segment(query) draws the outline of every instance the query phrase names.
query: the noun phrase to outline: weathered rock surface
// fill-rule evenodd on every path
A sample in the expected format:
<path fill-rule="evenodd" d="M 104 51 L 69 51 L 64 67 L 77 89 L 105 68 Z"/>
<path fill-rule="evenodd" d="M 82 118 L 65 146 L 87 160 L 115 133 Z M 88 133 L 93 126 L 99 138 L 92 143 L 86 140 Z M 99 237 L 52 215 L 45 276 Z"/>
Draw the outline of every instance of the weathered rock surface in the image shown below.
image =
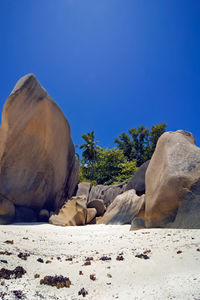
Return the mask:
<path fill-rule="evenodd" d="M 5 199 L 0 193 L 0 224 L 5 225 L 13 222 L 14 221 L 15 213 L 15 207 L 12 202 L 7 199 Z"/>
<path fill-rule="evenodd" d="M 136 194 L 135 190 L 129 190 L 117 196 L 107 209 L 107 210 L 102 218 L 98 219 L 97 223 L 100 224 L 130 224 L 132 220 L 139 212 L 142 206 L 144 201 L 144 196 L 140 197 Z"/>
<path fill-rule="evenodd" d="M 144 220 L 145 216 L 145 194 L 143 194 L 140 198 L 140 206 L 138 212 L 132 220 L 131 222 L 131 226 L 130 230 L 136 230 L 140 229 L 145 228 L 145 218 Z"/>
<path fill-rule="evenodd" d="M 168 132 L 163 134 L 159 139 L 154 153 L 147 170 L 146 175 L 145 217 L 145 221 L 146 227 L 170 227 L 170 226 L 178 228 L 200 228 L 200 149 L 194 144 L 196 143 L 192 134 L 181 130 L 175 132 Z"/>
<path fill-rule="evenodd" d="M 96 209 L 94 208 L 87 208 L 87 219 L 86 223 L 88 224 L 96 217 L 97 213 Z"/>
<path fill-rule="evenodd" d="M 104 214 L 105 210 L 104 201 L 101 199 L 93 199 L 95 200 L 91 200 L 87 205 L 88 208 L 95 208 L 97 212 L 97 217 L 102 216 Z"/>
<path fill-rule="evenodd" d="M 38 211 L 43 208 L 55 209 L 61 207 L 65 200 L 71 196 L 78 181 L 78 169 L 75 157 L 74 147 L 71 138 L 69 125 L 64 115 L 60 109 L 39 83 L 33 74 L 29 74 L 20 79 L 5 103 L 2 115 L 2 124 L 0 130 L 0 136 L 1 140 L 0 147 L 0 193 L 10 200 L 13 204 L 33 209 Z"/>
<path fill-rule="evenodd" d="M 181 205 L 178 209 L 177 214 L 173 223 L 168 223 L 170 224 L 165 225 L 165 227 L 170 228 L 194 229 L 200 229 L 200 178 L 191 188 L 189 193 L 188 193 L 183 197 Z"/>
<path fill-rule="evenodd" d="M 68 200 L 68 202 L 64 204 L 57 214 L 52 215 L 49 219 L 49 223 L 54 225 L 63 226 L 68 226 L 85 225 L 86 223 L 87 212 L 86 203 L 86 199 L 85 199 L 81 197 L 73 197 L 72 199 Z"/>
<path fill-rule="evenodd" d="M 50 215 L 49 211 L 45 209 L 44 209 L 40 210 L 40 211 L 38 215 L 38 221 L 41 222 L 48 222 Z"/>
<path fill-rule="evenodd" d="M 36 213 L 32 209 L 25 207 L 16 206 L 15 209 L 15 222 L 19 223 L 30 222 L 37 222 L 37 218 Z"/>
<path fill-rule="evenodd" d="M 90 191 L 91 189 L 91 184 L 87 182 L 82 182 L 78 184 L 78 188 L 77 191 L 76 196 L 85 196 L 88 201 Z"/>
<path fill-rule="evenodd" d="M 101 185 L 93 186 L 92 187 L 91 191 L 90 191 L 88 203 L 95 199 L 100 199 L 104 200 L 104 204 L 107 208 L 109 206 L 116 197 L 118 195 L 124 192 L 125 190 L 126 184 L 124 183 L 122 183 L 120 184 L 108 186 Z"/>
<path fill-rule="evenodd" d="M 148 167 L 150 160 L 147 161 L 141 165 L 135 174 L 129 182 L 128 182 L 125 190 L 127 191 L 128 190 L 133 189 L 135 190 L 137 195 L 140 196 L 143 194 L 145 194 L 145 177 L 146 171 Z"/>

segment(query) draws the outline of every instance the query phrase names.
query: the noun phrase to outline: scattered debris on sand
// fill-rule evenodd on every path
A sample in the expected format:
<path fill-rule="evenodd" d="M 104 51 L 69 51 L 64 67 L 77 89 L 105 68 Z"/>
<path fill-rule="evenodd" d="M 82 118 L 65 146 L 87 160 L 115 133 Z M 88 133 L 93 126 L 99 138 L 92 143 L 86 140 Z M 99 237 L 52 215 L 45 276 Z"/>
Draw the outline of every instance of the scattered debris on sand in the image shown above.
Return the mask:
<path fill-rule="evenodd" d="M 28 257 L 31 255 L 28 253 L 24 253 L 20 252 L 18 255 L 18 257 L 22 259 L 23 260 L 27 260 L 27 256 Z"/>
<path fill-rule="evenodd" d="M 8 255 L 8 256 L 12 255 L 12 253 L 7 251 L 7 250 L 3 251 L 0 251 L 0 255 Z"/>
<path fill-rule="evenodd" d="M 5 241 L 4 242 L 4 243 L 9 244 L 14 244 L 14 241 L 12 240 L 7 240 Z"/>
<path fill-rule="evenodd" d="M 143 254 L 138 254 L 134 256 L 141 259 L 145 259 L 146 260 L 150 258 L 148 255 L 141 253 Z"/>
<path fill-rule="evenodd" d="M 78 293 L 78 295 L 82 295 L 84 297 L 89 294 L 88 293 L 85 289 L 86 288 L 82 288 Z"/>
<path fill-rule="evenodd" d="M 6 260 L 0 260 L 1 263 L 6 263 L 7 265 L 8 261 Z"/>
<path fill-rule="evenodd" d="M 124 259 L 123 255 L 118 255 L 116 258 L 116 260 L 121 261 L 125 260 Z"/>
<path fill-rule="evenodd" d="M 105 256 L 103 256 L 99 259 L 103 261 L 107 261 L 111 260 L 111 257 Z"/>
<path fill-rule="evenodd" d="M 4 268 L 0 269 L 0 278 L 9 279 L 16 278 L 14 279 L 19 278 L 21 278 L 26 272 L 23 267 L 19 266 L 17 267 L 13 270 L 6 269 Z"/>
<path fill-rule="evenodd" d="M 58 276 L 57 275 L 55 276 L 46 276 L 42 279 L 40 281 L 41 286 L 42 284 L 46 285 L 55 286 L 59 289 L 59 288 L 63 288 L 65 287 L 69 288 L 71 284 L 71 282 L 68 277 L 63 277 L 62 275 Z"/>
<path fill-rule="evenodd" d="M 96 278 L 95 274 L 90 274 L 90 278 L 93 282 L 94 280 L 95 282 Z"/>
<path fill-rule="evenodd" d="M 23 299 L 24 297 L 24 295 L 22 291 L 20 290 L 14 290 L 12 291 L 14 295 L 15 295 L 17 299 Z"/>

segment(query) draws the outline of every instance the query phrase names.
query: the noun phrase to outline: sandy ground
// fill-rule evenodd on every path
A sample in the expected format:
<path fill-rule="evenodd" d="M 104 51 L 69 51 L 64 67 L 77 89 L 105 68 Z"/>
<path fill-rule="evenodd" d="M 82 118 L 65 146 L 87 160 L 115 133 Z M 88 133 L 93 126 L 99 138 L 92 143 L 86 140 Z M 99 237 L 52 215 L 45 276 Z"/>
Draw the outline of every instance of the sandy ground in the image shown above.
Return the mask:
<path fill-rule="evenodd" d="M 14 295 L 13 290 L 21 290 L 24 296 L 20 299 L 93 299 L 97 300 L 106 299 L 153 299 L 157 300 L 162 299 L 200 299 L 200 230 L 148 229 L 137 231 L 129 231 L 130 225 L 119 226 L 91 225 L 80 227 L 58 227 L 47 224 L 15 225 L 0 226 L 0 251 L 10 251 L 11 255 L 0 254 L 0 264 L 0 268 L 13 269 L 18 266 L 22 266 L 27 272 L 21 279 L 0 279 L 0 299 L 19 299 Z M 40 280 L 47 275 L 62 275 L 70 278 L 71 284 L 69 288 L 59 288 L 40 284 Z M 88 294 L 85 298 L 77 293 L 84 287 Z M 24 260 L 18 257 L 19 252 L 31 254 Z M 136 254 L 146 254 L 150 259 L 137 258 Z M 88 257 L 92 257 L 91 265 L 83 265 Z M 111 257 L 111 260 L 103 261 L 99 259 L 103 256 Z M 89 279 L 91 274 L 95 274 L 96 280 Z M 6 244 L 5 240 L 13 240 L 13 244 Z M 123 256 L 124 260 L 116 260 L 117 256 Z M 34 278 L 34 274 L 39 274 L 40 278 Z M 43 259 L 44 263 L 38 262 L 38 258 Z M 84 275 L 78 275 L 80 270 Z M 7 259 L 7 263 L 1 261 Z M 49 259 L 50 263 L 46 264 Z M 72 260 L 65 260 L 71 258 Z"/>

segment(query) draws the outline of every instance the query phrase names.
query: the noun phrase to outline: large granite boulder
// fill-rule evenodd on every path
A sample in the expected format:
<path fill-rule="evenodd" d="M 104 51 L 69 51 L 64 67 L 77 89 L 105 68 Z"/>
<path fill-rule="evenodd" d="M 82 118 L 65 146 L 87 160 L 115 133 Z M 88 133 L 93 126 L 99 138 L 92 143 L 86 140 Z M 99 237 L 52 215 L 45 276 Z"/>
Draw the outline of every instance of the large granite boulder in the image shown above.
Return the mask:
<path fill-rule="evenodd" d="M 145 176 L 147 168 L 149 164 L 150 160 L 147 161 L 141 165 L 135 174 L 129 182 L 127 183 L 125 191 L 126 190 L 134 189 L 135 190 L 137 195 L 140 196 L 143 194 L 145 194 Z"/>
<path fill-rule="evenodd" d="M 92 186 L 92 188 L 89 195 L 88 203 L 95 199 L 101 199 L 104 201 L 104 205 L 107 207 L 109 206 L 116 197 L 118 195 L 124 192 L 125 190 L 126 185 L 125 183 L 121 183 L 121 184 L 106 186 L 102 185 Z"/>
<path fill-rule="evenodd" d="M 129 190 L 117 196 L 107 209 L 103 217 L 98 219 L 97 223 L 100 224 L 131 224 L 132 219 L 138 214 L 141 209 L 142 205 L 143 206 L 144 199 L 143 195 L 142 197 L 137 196 L 135 190 Z"/>
<path fill-rule="evenodd" d="M 7 199 L 2 195 L 0 193 L 0 224 L 5 225 L 13 222 L 15 217 L 15 207 L 13 203 Z"/>
<path fill-rule="evenodd" d="M 54 210 L 62 206 L 66 199 L 71 197 L 78 182 L 78 166 L 75 157 L 74 147 L 71 138 L 70 131 L 70 127 L 64 115 L 60 109 L 48 94 L 41 86 L 34 75 L 29 74 L 19 80 L 7 100 L 4 106 L 2 116 L 2 124 L 0 130 L 0 137 L 1 141 L 0 146 L 0 193 L 14 204 L 20 206 L 31 208 L 37 211 L 43 208 Z"/>
<path fill-rule="evenodd" d="M 53 214 L 49 219 L 49 223 L 54 225 L 63 226 L 73 226 L 84 225 L 86 224 L 87 216 L 86 199 L 85 199 L 81 197 L 73 197 L 72 199 L 68 200 L 68 202 L 64 204 L 57 214 Z"/>
<path fill-rule="evenodd" d="M 15 207 L 15 220 L 13 220 L 17 223 L 35 222 L 37 222 L 37 216 L 34 210 L 31 209 L 26 207 L 16 206 Z"/>
<path fill-rule="evenodd" d="M 156 148 L 149 165 L 146 174 L 146 185 L 145 208 L 145 223 L 146 227 L 170 227 L 170 226 L 178 228 L 200 228 L 200 149 L 195 144 L 194 136 L 191 133 L 179 130 L 175 132 L 165 132 L 159 139 Z"/>
<path fill-rule="evenodd" d="M 37 218 L 39 222 L 48 222 L 50 215 L 49 211 L 45 209 L 44 209 L 40 210 L 40 211 Z"/>

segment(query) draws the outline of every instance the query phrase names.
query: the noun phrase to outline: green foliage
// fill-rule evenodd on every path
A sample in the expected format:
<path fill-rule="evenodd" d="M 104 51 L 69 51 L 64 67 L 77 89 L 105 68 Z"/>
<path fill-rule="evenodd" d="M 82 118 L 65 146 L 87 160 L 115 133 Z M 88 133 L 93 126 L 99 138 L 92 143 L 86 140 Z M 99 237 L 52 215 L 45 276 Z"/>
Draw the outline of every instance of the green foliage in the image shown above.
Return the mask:
<path fill-rule="evenodd" d="M 79 182 L 88 182 L 92 184 L 93 185 L 97 185 L 97 181 L 95 180 L 91 180 L 89 174 L 89 173 L 86 166 L 82 163 L 79 166 Z"/>
<path fill-rule="evenodd" d="M 97 154 L 95 162 L 92 166 L 88 162 L 88 164 L 82 159 L 79 171 L 79 181 L 85 181 L 90 182 L 95 185 L 98 184 L 106 184 L 104 185 L 116 184 L 122 182 L 126 182 L 131 179 L 137 170 L 136 163 L 135 161 L 129 162 L 127 158 L 124 156 L 123 151 L 115 148 L 111 149 L 103 149 L 99 147 L 97 151 Z"/>
<path fill-rule="evenodd" d="M 115 139 L 115 143 L 117 144 L 117 148 L 109 149 L 104 149 L 98 146 L 95 137 L 94 131 L 81 135 L 85 143 L 78 147 L 83 150 L 81 160 L 79 159 L 80 164 L 79 171 L 79 182 L 83 181 L 90 182 L 94 185 L 99 184 L 103 184 L 107 185 L 130 181 L 129 180 L 133 177 L 136 172 L 138 167 L 147 160 L 150 159 L 155 149 L 158 138 L 164 133 L 166 126 L 165 122 L 151 127 L 151 131 L 143 126 L 139 126 L 138 128 L 133 128 L 129 130 L 129 135 L 124 132 L 120 134 L 118 138 Z"/>
<path fill-rule="evenodd" d="M 111 149 L 104 149 L 100 148 L 98 151 L 98 157 L 96 162 L 94 166 L 95 168 L 95 180 L 96 180 L 98 184 L 103 184 L 107 185 L 116 183 L 125 182 L 127 181 L 135 174 L 136 170 L 136 163 L 132 161 L 132 169 L 131 166 L 129 168 L 129 163 L 126 157 L 124 156 L 123 151 L 115 148 Z"/>
<path fill-rule="evenodd" d="M 118 138 L 116 138 L 114 142 L 117 144 L 118 149 L 122 150 L 124 154 L 128 159 L 129 161 L 136 160 L 137 164 L 137 166 L 139 166 L 147 160 L 150 159 L 155 149 L 157 142 L 158 138 L 165 132 L 166 124 L 167 123 L 162 123 L 151 127 L 151 131 L 143 126 L 139 126 L 138 128 L 133 128 L 129 130 L 129 135 L 124 132 L 120 134 Z"/>

